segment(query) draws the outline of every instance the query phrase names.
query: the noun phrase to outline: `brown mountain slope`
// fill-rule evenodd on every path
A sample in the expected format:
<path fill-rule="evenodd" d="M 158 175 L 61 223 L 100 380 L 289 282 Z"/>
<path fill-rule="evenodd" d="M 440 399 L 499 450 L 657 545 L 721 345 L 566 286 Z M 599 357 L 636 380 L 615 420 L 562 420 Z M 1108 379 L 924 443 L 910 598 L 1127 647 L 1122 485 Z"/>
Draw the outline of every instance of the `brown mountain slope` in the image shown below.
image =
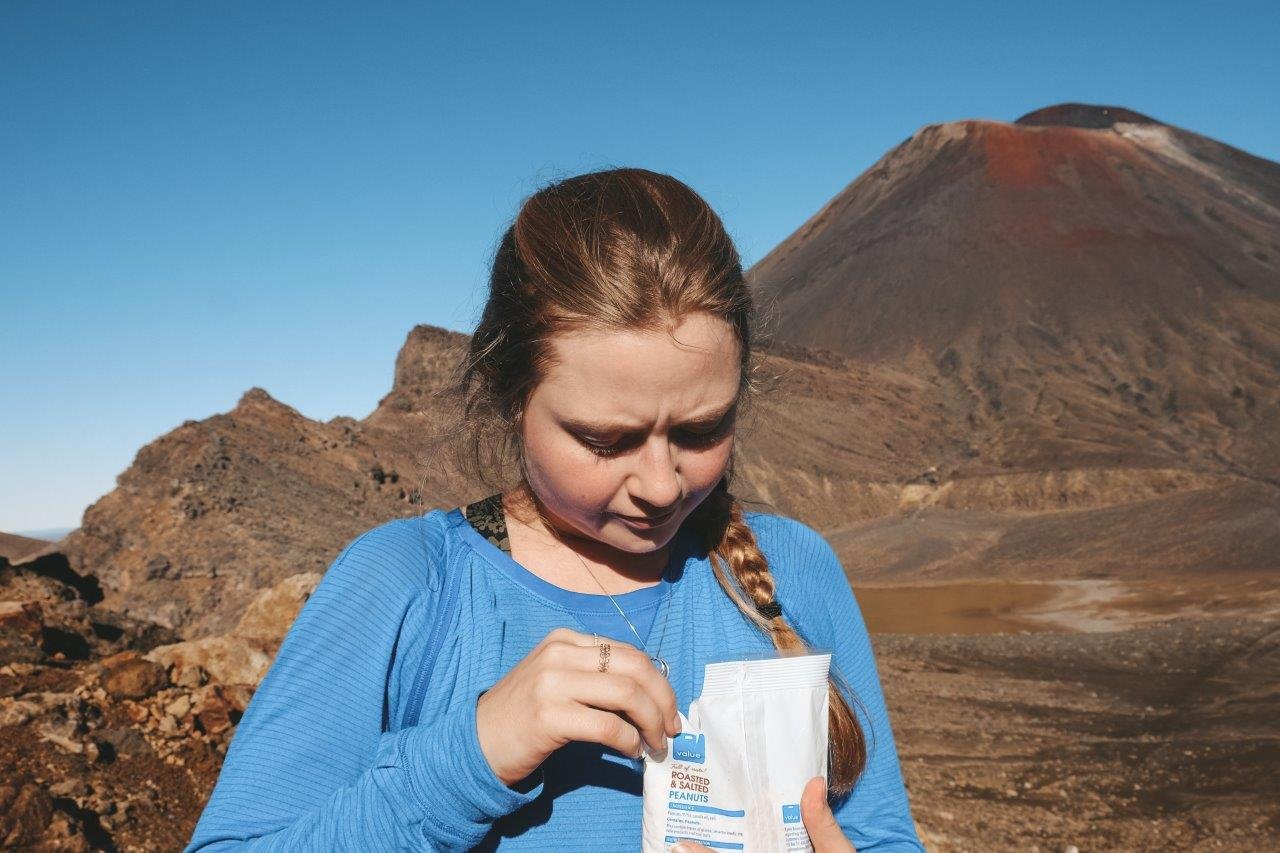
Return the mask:
<path fill-rule="evenodd" d="M 429 460 L 421 459 L 414 438 L 439 425 L 430 407 L 411 413 L 403 409 L 433 384 L 429 374 L 432 359 L 446 355 L 460 335 L 421 326 L 413 332 L 397 363 L 397 387 L 364 422 L 343 416 L 324 423 L 310 420 L 256 388 L 247 392 L 232 411 L 200 421 L 189 421 L 141 449 L 130 467 L 118 477 L 118 487 L 86 510 L 81 528 L 71 534 L 65 546 L 74 570 L 101 578 L 106 606 L 202 636 L 230 630 L 249 601 L 262 589 L 300 572 L 323 571 L 344 544 L 380 521 L 455 501 L 465 495 Z M 415 355 L 423 355 L 421 363 L 409 364 Z"/>
<path fill-rule="evenodd" d="M 939 377 L 952 402 L 966 407 L 975 442 L 1008 467 L 1038 469 L 1129 465 L 1224 466 L 1241 476 L 1280 481 L 1280 167 L 1193 133 L 1115 108 L 1064 105 L 1033 113 L 1016 123 L 965 121 L 926 127 L 888 153 L 749 271 L 781 340 L 841 352 L 863 363 L 887 363 L 920 377 Z"/>
<path fill-rule="evenodd" d="M 143 448 L 114 491 L 87 509 L 82 527 L 64 545 L 73 567 L 101 583 L 105 607 L 178 629 L 188 638 L 227 633 L 257 592 L 301 573 L 319 571 L 357 534 L 387 519 L 455 505 L 483 494 L 483 486 L 461 478 L 430 448 L 448 418 L 444 404 L 434 397 L 466 337 L 422 325 L 411 332 L 397 361 L 395 386 L 368 418 L 313 422 L 255 388 L 232 411 L 180 427 Z M 881 365 L 855 366 L 835 356 L 793 349 L 766 354 L 762 366 L 775 381 L 743 420 L 737 492 L 760 508 L 798 517 L 828 533 L 853 577 L 985 576 L 995 569 L 967 544 L 979 540 L 992 549 L 1027 515 L 1046 508 L 1059 511 L 1041 521 L 1114 517 L 1146 502 L 1234 494 L 1249 483 L 1223 470 L 1205 473 L 1141 467 L 1061 472 L 1013 471 L 992 463 L 971 441 L 962 409 L 948 406 L 941 386 Z M 1003 554 L 999 573 L 1029 576 L 1111 574 L 1134 576 L 1194 564 L 1194 549 L 1172 564 L 1169 549 L 1186 551 L 1183 539 L 1134 541 L 1118 523 L 1118 538 L 1136 547 L 1114 551 L 1102 562 L 1086 551 L 1045 562 L 1043 550 L 1080 537 L 1074 531 L 1029 540 Z M 1232 524 L 1237 504 L 1217 516 L 1205 546 L 1223 550 L 1227 569 L 1251 571 L 1275 540 L 1258 532 L 1280 530 L 1280 505 L 1257 503 L 1255 494 L 1246 523 Z M 934 536 L 921 537 L 927 525 L 940 525 Z M 947 519 L 963 512 L 963 525 Z M 955 530 L 978 530 L 967 539 Z"/>
<path fill-rule="evenodd" d="M 15 561 L 48 547 L 51 543 L 47 541 L 20 535 L 0 532 L 0 557 L 6 558 L 11 561 Z"/>
<path fill-rule="evenodd" d="M 75 571 L 100 579 L 105 607 L 148 618 L 194 638 L 227 632 L 257 592 L 301 572 L 322 571 L 345 544 L 369 527 L 391 518 L 454 506 L 481 496 L 485 488 L 456 474 L 435 439 L 447 427 L 450 407 L 438 398 L 467 337 L 431 326 L 412 329 L 397 359 L 394 386 L 366 419 L 337 418 L 325 424 L 312 421 L 258 389 L 249 390 L 231 412 L 186 423 L 141 449 L 132 466 L 118 477 L 118 488 L 91 506 L 64 547 Z M 968 450 L 959 434 L 947 435 L 949 418 L 920 404 L 927 395 L 918 382 L 888 370 L 862 371 L 831 358 L 795 350 L 765 357 L 765 370 L 778 384 L 743 421 L 744 447 L 738 470 L 740 493 L 761 508 L 786 512 L 825 526 L 873 516 L 897 507 L 902 476 L 965 457 Z"/>

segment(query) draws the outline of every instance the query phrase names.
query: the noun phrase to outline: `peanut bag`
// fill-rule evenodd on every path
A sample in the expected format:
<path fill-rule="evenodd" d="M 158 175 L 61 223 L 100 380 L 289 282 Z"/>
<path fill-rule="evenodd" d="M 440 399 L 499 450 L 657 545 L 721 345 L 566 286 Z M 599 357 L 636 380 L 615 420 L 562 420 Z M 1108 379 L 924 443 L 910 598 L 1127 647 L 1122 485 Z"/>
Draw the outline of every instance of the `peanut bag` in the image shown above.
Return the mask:
<path fill-rule="evenodd" d="M 681 714 L 682 731 L 670 740 L 664 761 L 646 760 L 643 784 L 643 853 L 666 853 L 679 839 L 693 840 L 717 850 L 766 851 L 812 851 L 808 836 L 801 820 L 799 799 L 804 786 L 813 776 L 827 776 L 830 653 L 707 663 L 701 695 L 691 703 L 688 718 Z"/>

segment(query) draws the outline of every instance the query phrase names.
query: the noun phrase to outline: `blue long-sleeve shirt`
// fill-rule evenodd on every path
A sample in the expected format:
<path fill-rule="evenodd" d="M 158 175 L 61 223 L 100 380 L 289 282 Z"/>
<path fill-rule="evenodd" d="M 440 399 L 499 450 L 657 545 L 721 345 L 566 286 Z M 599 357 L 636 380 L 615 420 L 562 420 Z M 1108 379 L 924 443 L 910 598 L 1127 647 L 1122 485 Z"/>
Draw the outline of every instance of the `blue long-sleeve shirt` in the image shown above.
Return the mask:
<path fill-rule="evenodd" d="M 448 849 L 637 850 L 641 839 L 642 763 L 596 743 L 571 743 L 553 753 L 524 784 L 509 788 L 493 773 L 478 744 L 476 700 L 557 626 L 593 631 L 638 645 L 606 596 L 565 591 L 538 578 L 474 530 L 458 509 L 386 522 L 356 538 L 337 557 L 295 621 L 238 726 L 214 790 L 186 851 L 240 847 L 286 850 Z M 744 515 L 770 565 L 783 614 L 812 648 L 832 651 L 832 667 L 844 676 L 857 699 L 851 703 L 868 739 L 868 763 L 853 792 L 832 804 L 836 818 L 858 851 L 920 851 L 867 631 L 839 561 L 820 533 L 797 521 L 773 514 L 748 512 Z M 719 587 L 706 554 L 686 531 L 679 532 L 661 584 L 615 597 L 645 639 L 647 653 L 665 658 L 681 712 L 700 694 L 704 663 L 768 651 L 774 648 Z M 400 727 L 412 684 L 439 616 L 445 568 L 461 572 L 459 593 L 415 724 Z"/>

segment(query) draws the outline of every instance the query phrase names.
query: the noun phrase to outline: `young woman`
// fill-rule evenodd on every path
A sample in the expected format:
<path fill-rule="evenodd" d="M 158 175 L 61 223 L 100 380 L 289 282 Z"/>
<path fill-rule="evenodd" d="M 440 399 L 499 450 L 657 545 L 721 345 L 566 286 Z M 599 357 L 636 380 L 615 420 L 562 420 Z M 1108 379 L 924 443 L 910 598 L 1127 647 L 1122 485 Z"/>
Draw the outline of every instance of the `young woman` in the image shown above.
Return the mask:
<path fill-rule="evenodd" d="M 813 648 L 832 651 L 829 779 L 813 779 L 803 793 L 802 817 L 817 850 L 919 850 L 867 632 L 839 561 L 821 535 L 797 520 L 744 509 L 730 492 L 735 426 L 753 391 L 751 299 L 735 248 L 715 213 L 694 191 L 669 176 L 638 169 L 615 169 L 568 178 L 528 197 L 496 253 L 485 310 L 471 342 L 458 387 L 478 469 L 506 464 L 507 488 L 463 507 L 385 523 L 358 537 L 339 555 L 298 617 L 242 720 L 188 850 L 247 845 L 276 849 L 439 849 L 638 850 L 644 753 L 660 753 L 700 688 L 705 663 L 777 650 Z"/>

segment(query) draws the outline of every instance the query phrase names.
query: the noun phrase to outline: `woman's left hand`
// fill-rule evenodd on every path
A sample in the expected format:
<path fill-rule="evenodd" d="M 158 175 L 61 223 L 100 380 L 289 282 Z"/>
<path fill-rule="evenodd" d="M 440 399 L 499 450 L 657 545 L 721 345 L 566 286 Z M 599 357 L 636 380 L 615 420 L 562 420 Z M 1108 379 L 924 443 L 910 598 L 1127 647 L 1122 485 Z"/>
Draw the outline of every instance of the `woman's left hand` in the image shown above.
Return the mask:
<path fill-rule="evenodd" d="M 805 786 L 801 800 L 801 814 L 803 823 L 816 853 L 855 853 L 855 849 L 843 833 L 832 812 L 826 798 L 826 781 L 821 777 L 814 777 Z M 715 853 L 710 848 L 692 841 L 682 841 L 672 849 L 674 853 Z"/>

